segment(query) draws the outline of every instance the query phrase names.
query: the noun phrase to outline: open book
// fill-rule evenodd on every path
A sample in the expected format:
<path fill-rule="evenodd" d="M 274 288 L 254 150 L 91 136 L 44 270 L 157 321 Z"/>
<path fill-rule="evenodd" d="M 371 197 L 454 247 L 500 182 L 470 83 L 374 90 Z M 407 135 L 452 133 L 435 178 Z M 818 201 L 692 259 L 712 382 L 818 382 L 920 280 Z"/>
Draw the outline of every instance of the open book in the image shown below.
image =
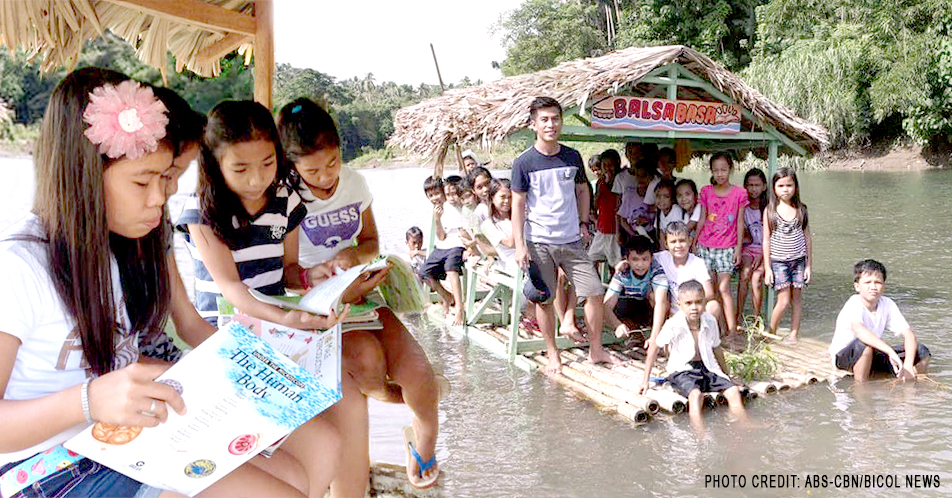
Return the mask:
<path fill-rule="evenodd" d="M 323 365 L 318 369 L 320 378 L 279 352 L 267 341 L 260 338 L 236 321 L 223 327 L 157 379 L 171 386 L 181 394 L 188 409 L 182 417 L 170 409 L 167 422 L 153 428 L 129 427 L 98 422 L 65 443 L 66 448 L 148 485 L 192 496 L 200 492 L 340 399 L 339 347 L 321 347 Z M 339 338 L 339 329 L 332 334 Z"/>
<path fill-rule="evenodd" d="M 332 310 L 340 312 L 342 298 L 347 289 L 362 275 L 383 269 L 388 266 L 387 258 L 381 258 L 364 265 L 355 266 L 347 270 L 342 270 L 333 276 L 322 281 L 312 288 L 297 302 L 265 295 L 253 289 L 248 290 L 258 300 L 272 305 L 289 309 L 295 309 L 321 315 L 329 315 Z"/>

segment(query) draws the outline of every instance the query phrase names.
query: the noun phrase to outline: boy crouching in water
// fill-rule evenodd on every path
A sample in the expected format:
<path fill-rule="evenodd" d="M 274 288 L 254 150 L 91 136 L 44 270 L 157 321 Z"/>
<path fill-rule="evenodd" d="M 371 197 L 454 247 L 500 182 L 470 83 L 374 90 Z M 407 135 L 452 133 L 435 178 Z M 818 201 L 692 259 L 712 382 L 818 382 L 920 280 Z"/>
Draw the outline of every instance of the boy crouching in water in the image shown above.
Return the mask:
<path fill-rule="evenodd" d="M 668 310 L 668 282 L 663 269 L 652 257 L 652 241 L 640 235 L 630 238 L 624 248 L 625 258 L 617 264 L 604 299 L 605 310 L 604 314 L 606 322 L 614 329 L 617 337 L 627 336 L 631 330 L 650 322 L 653 336 L 659 331 L 667 316 Z"/>
<path fill-rule="evenodd" d="M 463 224 L 462 216 L 458 208 L 452 203 L 448 202 L 442 179 L 437 177 L 428 177 L 424 183 L 424 190 L 434 209 L 435 229 L 436 239 L 432 253 L 425 260 L 420 276 L 439 296 L 444 314 L 448 317 L 450 308 L 454 308 L 453 325 L 463 325 L 464 314 L 460 275 L 462 269 L 464 246 L 460 234 Z M 443 280 L 450 280 L 450 292 L 439 282 Z M 454 187 L 452 194 L 457 194 Z"/>
<path fill-rule="evenodd" d="M 867 381 L 872 371 L 892 373 L 902 380 L 915 380 L 918 373 L 925 373 L 931 356 L 928 348 L 918 342 L 916 336 L 893 300 L 884 296 L 886 276 L 886 267 L 877 261 L 868 259 L 858 262 L 854 267 L 854 288 L 856 293 L 847 300 L 837 318 L 834 335 L 829 350 L 837 368 L 852 371 L 857 382 Z M 893 331 L 896 336 L 903 336 L 905 343 L 891 347 L 880 338 L 886 329 Z M 910 356 L 907 351 L 915 351 Z"/>
<path fill-rule="evenodd" d="M 678 301 L 679 311 L 666 322 L 657 336 L 652 335 L 649 343 L 642 385 L 638 389 L 639 395 L 648 389 L 650 374 L 660 346 L 670 346 L 666 370 L 668 382 L 683 396 L 687 397 L 691 422 L 695 428 L 702 429 L 701 410 L 703 406 L 702 395 L 706 392 L 723 392 L 732 413 L 742 419 L 746 417 L 740 390 L 723 371 L 727 369 L 720 341 L 717 319 L 705 310 L 705 290 L 701 283 L 694 279 L 681 283 L 678 289 Z"/>

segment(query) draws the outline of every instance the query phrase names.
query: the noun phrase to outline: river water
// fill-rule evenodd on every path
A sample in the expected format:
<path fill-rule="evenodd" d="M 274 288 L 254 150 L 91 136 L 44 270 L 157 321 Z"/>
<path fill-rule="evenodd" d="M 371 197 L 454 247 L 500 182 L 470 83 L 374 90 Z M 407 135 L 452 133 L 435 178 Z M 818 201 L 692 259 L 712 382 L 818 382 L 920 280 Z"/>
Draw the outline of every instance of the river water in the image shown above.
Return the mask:
<path fill-rule="evenodd" d="M 730 422 L 725 409 L 705 413 L 706 433 L 698 436 L 684 417 L 661 417 L 641 427 L 604 413 L 538 374 L 526 374 L 438 327 L 417 319 L 408 321 L 436 368 L 444 372 L 454 387 L 451 395 L 442 402 L 438 456 L 444 469 L 447 497 L 575 496 L 948 496 L 952 487 L 952 372 L 948 352 L 952 347 L 952 199 L 952 171 L 921 172 L 834 172 L 804 173 L 800 177 L 802 199 L 809 205 L 814 236 L 814 283 L 805 290 L 803 336 L 830 340 L 837 311 L 852 293 L 851 268 L 856 261 L 870 256 L 883 262 L 889 270 L 886 294 L 895 299 L 922 342 L 934 352 L 928 380 L 906 386 L 882 381 L 856 387 L 849 378 L 830 386 L 824 383 L 781 394 L 761 397 L 748 405 L 749 416 L 761 427 L 749 428 Z M 404 254 L 404 231 L 415 223 L 427 232 L 431 211 L 422 191 L 422 181 L 431 172 L 424 169 L 362 171 L 376 199 L 373 206 L 384 252 Z M 30 159 L 4 159 L 0 163 L 0 228 L 16 220 L 28 211 L 34 191 Z M 372 459 L 401 463 L 405 459 L 399 429 L 411 419 L 406 407 L 371 402 Z M 899 488 L 834 488 L 844 474 L 880 475 L 885 484 L 897 479 Z M 906 488 L 906 478 L 917 474 L 938 475 L 942 486 L 936 490 Z M 761 474 L 797 476 L 783 488 L 755 487 Z M 743 475 L 731 488 L 704 487 L 707 475 Z M 814 490 L 805 487 L 808 475 L 826 477 L 827 485 Z M 180 194 L 194 187 L 192 171 L 181 182 Z"/>

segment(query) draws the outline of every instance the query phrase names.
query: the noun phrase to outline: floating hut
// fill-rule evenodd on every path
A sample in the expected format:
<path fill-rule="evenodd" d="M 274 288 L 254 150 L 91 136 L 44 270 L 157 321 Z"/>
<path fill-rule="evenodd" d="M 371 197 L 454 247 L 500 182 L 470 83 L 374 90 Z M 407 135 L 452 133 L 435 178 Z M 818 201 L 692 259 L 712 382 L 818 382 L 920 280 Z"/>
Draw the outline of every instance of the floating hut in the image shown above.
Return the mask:
<path fill-rule="evenodd" d="M 19 0 L 0 2 L 0 44 L 13 50 L 19 47 L 40 58 L 42 70 L 48 72 L 60 67 L 75 68 L 86 41 L 103 36 L 108 29 L 135 47 L 138 58 L 146 64 L 159 69 L 164 79 L 167 71 L 167 55 L 170 51 L 175 58 L 175 71 L 189 70 L 202 77 L 219 76 L 221 67 L 220 59 L 237 50 L 244 58 L 245 65 L 254 62 L 254 99 L 270 109 L 272 104 L 272 78 L 274 69 L 273 20 L 273 0 Z M 433 497 L 442 495 L 442 488 L 438 486 L 425 490 L 418 490 L 410 486 L 404 466 L 376 463 L 372 465 L 368 496 Z M 0 120 L 5 116 L 0 106 Z"/>
<path fill-rule="evenodd" d="M 548 70 L 506 78 L 473 87 L 450 90 L 443 95 L 400 110 L 396 115 L 390 144 L 442 163 L 450 146 L 459 143 L 478 143 L 485 148 L 504 140 L 524 140 L 530 147 L 535 137 L 528 128 L 530 102 L 539 95 L 553 97 L 564 106 L 562 140 L 576 141 L 653 143 L 676 150 L 678 170 L 688 163 L 692 154 L 722 151 L 751 152 L 767 159 L 771 173 L 776 168 L 779 153 L 807 155 L 828 147 L 828 132 L 822 127 L 802 120 L 786 107 L 771 101 L 705 55 L 683 45 L 623 49 L 603 56 L 567 62 Z M 466 324 L 449 328 L 523 369 L 532 371 L 544 365 L 541 353 L 545 346 L 540 334 L 520 326 L 522 274 L 508 275 L 491 268 L 467 267 L 465 274 Z M 625 346 L 610 333 L 603 333 L 603 343 L 623 364 L 610 368 L 583 363 L 585 352 L 567 338 L 556 338 L 562 353 L 563 373 L 552 378 L 575 393 L 634 422 L 644 422 L 660 411 L 678 413 L 684 410 L 687 399 L 661 387 L 640 396 L 635 393 L 644 373 L 644 351 Z M 780 362 L 773 377 L 747 385 L 748 398 L 836 378 L 824 344 L 808 337 L 789 347 L 762 335 L 756 340 L 769 342 L 770 351 Z M 712 394 L 705 401 L 713 407 L 723 402 L 724 397 Z M 658 372 L 662 372 L 663 360 L 659 359 Z"/>

